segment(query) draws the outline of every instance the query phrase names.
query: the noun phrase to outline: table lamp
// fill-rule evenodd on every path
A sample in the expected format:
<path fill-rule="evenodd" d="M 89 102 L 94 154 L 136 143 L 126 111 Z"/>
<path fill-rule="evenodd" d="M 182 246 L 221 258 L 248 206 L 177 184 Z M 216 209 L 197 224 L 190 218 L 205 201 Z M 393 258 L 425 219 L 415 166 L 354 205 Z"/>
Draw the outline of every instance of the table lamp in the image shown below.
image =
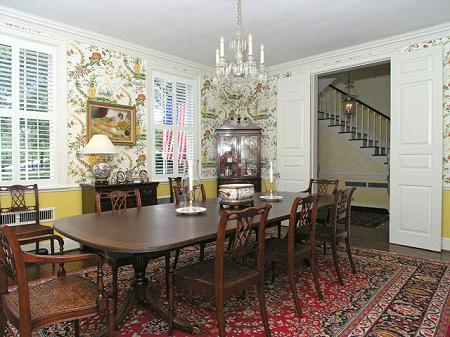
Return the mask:
<path fill-rule="evenodd" d="M 97 155 L 97 159 L 96 163 L 92 167 L 92 171 L 95 178 L 95 185 L 104 185 L 108 184 L 108 178 L 111 172 L 111 168 L 109 164 L 110 156 L 119 152 L 117 150 L 108 137 L 109 136 L 97 134 L 92 136 L 92 137 L 86 146 L 83 152 L 85 154 L 93 155 Z"/>

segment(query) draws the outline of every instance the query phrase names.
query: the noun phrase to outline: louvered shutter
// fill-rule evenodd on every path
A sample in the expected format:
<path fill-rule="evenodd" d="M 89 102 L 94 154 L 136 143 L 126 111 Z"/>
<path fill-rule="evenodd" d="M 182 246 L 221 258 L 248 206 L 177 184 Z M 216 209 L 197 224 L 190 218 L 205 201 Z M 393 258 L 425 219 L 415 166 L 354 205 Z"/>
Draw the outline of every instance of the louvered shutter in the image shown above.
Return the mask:
<path fill-rule="evenodd" d="M 162 178 L 174 175 L 182 175 L 186 169 L 185 161 L 189 159 L 194 159 L 195 145 L 195 135 L 194 88 L 192 80 L 161 74 L 157 74 L 153 79 L 153 104 L 154 158 L 154 174 L 156 178 Z"/>
<path fill-rule="evenodd" d="M 55 98 L 54 49 L 35 45 L 19 40 L 12 40 L 11 45 L 0 45 L 0 163 L 1 167 L 0 180 L 19 183 L 39 181 L 41 183 L 49 183 L 54 181 L 56 172 L 55 165 L 55 113 L 54 106 Z M 42 49 L 54 51 L 52 52 L 42 51 Z"/>

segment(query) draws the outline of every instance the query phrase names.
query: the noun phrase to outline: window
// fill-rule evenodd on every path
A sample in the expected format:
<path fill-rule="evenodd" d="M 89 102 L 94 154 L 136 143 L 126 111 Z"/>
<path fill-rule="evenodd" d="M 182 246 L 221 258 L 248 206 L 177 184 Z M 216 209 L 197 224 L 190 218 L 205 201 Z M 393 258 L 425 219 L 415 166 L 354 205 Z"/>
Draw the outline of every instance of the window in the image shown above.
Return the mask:
<path fill-rule="evenodd" d="M 43 45 L 33 43 L 23 40 L 6 38 L 2 36 L 0 47 L 0 181 L 6 183 L 25 183 L 29 182 L 50 183 L 55 180 L 55 93 L 55 61 L 56 49 Z"/>
<path fill-rule="evenodd" d="M 185 160 L 194 160 L 195 144 L 195 127 L 196 123 L 194 109 L 194 81 L 187 79 L 164 74 L 156 73 L 153 77 L 153 102 L 152 129 L 154 137 L 153 146 L 153 156 L 152 171 L 155 179 L 171 176 L 177 176 L 183 174 L 186 169 Z"/>

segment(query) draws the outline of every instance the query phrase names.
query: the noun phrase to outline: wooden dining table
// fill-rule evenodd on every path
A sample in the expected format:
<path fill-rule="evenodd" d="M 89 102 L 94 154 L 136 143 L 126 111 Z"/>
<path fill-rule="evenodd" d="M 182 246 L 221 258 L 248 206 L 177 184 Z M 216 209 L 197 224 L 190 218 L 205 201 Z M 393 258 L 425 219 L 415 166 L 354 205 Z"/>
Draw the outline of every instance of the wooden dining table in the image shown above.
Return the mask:
<path fill-rule="evenodd" d="M 132 208 L 120 211 L 87 214 L 69 217 L 58 220 L 54 223 L 55 230 L 65 236 L 79 242 L 84 246 L 92 247 L 111 253 L 128 253 L 132 255 L 132 263 L 135 273 L 133 285 L 116 314 L 116 323 L 120 322 L 136 302 L 148 306 L 153 313 L 167 320 L 168 316 L 167 310 L 160 302 L 156 291 L 146 277 L 146 270 L 149 259 L 149 253 L 158 253 L 171 251 L 213 239 L 216 235 L 220 215 L 223 210 L 219 203 L 220 198 L 203 200 L 195 204 L 207 209 L 204 213 L 193 215 L 181 215 L 174 211 L 181 205 L 173 204 L 162 204 L 138 208 Z M 299 196 L 308 196 L 312 194 L 302 193 L 280 192 L 281 200 L 272 202 L 272 208 L 269 213 L 267 225 L 269 227 L 289 218 L 291 206 L 294 199 Z M 200 333 L 200 329 L 196 326 L 180 320 L 175 320 L 175 328 L 191 333 Z M 319 207 L 329 207 L 333 202 L 333 196 L 320 197 Z M 264 206 L 268 202 L 259 198 L 264 193 L 256 193 L 254 200 L 254 207 Z"/>

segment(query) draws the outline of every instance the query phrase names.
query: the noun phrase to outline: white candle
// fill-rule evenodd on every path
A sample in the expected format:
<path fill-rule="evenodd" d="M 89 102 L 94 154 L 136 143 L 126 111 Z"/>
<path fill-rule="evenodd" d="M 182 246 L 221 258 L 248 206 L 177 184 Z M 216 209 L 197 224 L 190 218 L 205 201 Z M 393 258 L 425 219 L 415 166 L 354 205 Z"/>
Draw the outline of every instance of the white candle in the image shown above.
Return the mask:
<path fill-rule="evenodd" d="M 265 45 L 261 44 L 260 59 L 260 63 L 263 64 L 264 64 L 264 46 Z"/>
<path fill-rule="evenodd" d="M 188 160 L 188 171 L 189 187 L 189 191 L 192 191 L 193 189 L 193 162 L 192 160 Z"/>
<path fill-rule="evenodd" d="M 220 57 L 224 57 L 224 40 L 223 35 L 220 39 Z"/>
<path fill-rule="evenodd" d="M 219 56 L 219 49 L 216 49 L 216 66 L 220 65 L 219 64 L 220 59 Z"/>
<path fill-rule="evenodd" d="M 273 184 L 273 164 L 271 160 L 270 163 L 269 174 L 270 184 Z"/>
<path fill-rule="evenodd" d="M 249 49 L 248 54 L 250 57 L 253 53 L 252 42 L 252 36 L 253 35 L 249 34 L 248 41 L 249 45 Z"/>

